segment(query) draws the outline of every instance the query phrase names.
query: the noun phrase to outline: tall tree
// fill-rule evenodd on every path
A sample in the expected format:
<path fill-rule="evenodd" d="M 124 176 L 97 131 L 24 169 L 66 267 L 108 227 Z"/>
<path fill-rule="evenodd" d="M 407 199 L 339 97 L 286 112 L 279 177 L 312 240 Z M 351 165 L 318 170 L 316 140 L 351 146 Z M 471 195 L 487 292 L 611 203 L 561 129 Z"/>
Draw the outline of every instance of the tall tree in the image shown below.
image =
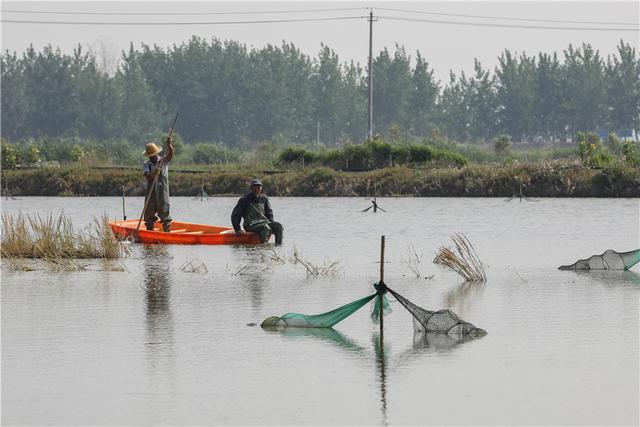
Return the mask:
<path fill-rule="evenodd" d="M 409 124 L 410 128 L 414 134 L 421 136 L 428 135 L 436 126 L 436 102 L 439 90 L 439 84 L 434 80 L 433 71 L 429 69 L 429 64 L 418 51 L 416 54 L 416 63 L 411 77 L 412 83 L 412 90 L 408 97 L 407 105 Z"/>
<path fill-rule="evenodd" d="M 128 54 L 124 55 L 122 68 L 116 75 L 116 80 L 118 84 L 121 96 L 121 112 L 118 121 L 121 127 L 123 136 L 133 141 L 143 141 L 157 136 L 162 128 L 161 119 L 153 93 L 146 81 L 141 69 L 136 53 L 131 45 Z"/>
<path fill-rule="evenodd" d="M 624 129 L 633 129 L 640 133 L 640 59 L 636 55 L 636 50 L 622 40 L 620 40 L 620 44 L 617 49 L 618 56 L 608 57 L 605 71 L 607 82 L 607 93 L 609 109 L 608 121 L 611 127 L 611 130 L 620 131 Z"/>
<path fill-rule="evenodd" d="M 386 47 L 373 62 L 373 107 L 374 133 L 385 133 L 393 123 L 405 128 L 408 124 L 408 100 L 412 90 L 412 78 L 410 64 L 410 58 L 406 53 L 403 47 L 397 45 L 392 59 Z"/>
<path fill-rule="evenodd" d="M 468 141 L 470 134 L 470 127 L 471 117 L 468 105 L 468 101 L 465 97 L 465 92 L 464 88 L 468 86 L 467 80 L 464 72 L 461 73 L 460 79 L 457 79 L 454 73 L 450 71 L 450 78 L 449 82 L 444 88 L 439 100 L 439 107 L 441 116 L 439 121 L 447 135 L 452 138 L 462 141 Z"/>
<path fill-rule="evenodd" d="M 25 79 L 25 96 L 28 101 L 27 122 L 32 124 L 31 136 L 63 136 L 74 132 L 77 107 L 75 96 L 73 77 L 71 70 L 71 57 L 62 54 L 59 49 L 55 49 L 49 45 L 44 48 L 42 52 L 36 54 L 32 47 L 28 49 L 23 58 Z"/>
<path fill-rule="evenodd" d="M 538 56 L 538 61 L 535 73 L 535 94 L 533 124 L 536 133 L 547 140 L 553 137 L 558 138 L 562 137 L 565 131 L 564 127 L 566 122 L 566 102 L 563 95 L 562 67 L 555 53 L 552 55 L 540 53 Z"/>
<path fill-rule="evenodd" d="M 2 132 L 2 136 L 11 140 L 16 140 L 29 132 L 27 117 L 29 107 L 26 95 L 26 85 L 24 71 L 24 62 L 20 60 L 15 52 L 11 54 L 7 51 L 1 56 L 1 82 L 2 92 L 0 112 L 1 112 Z"/>
<path fill-rule="evenodd" d="M 565 52 L 565 70 L 564 81 L 567 104 L 567 127 L 571 136 L 579 131 L 596 131 L 605 126 L 606 120 L 606 90 L 602 59 L 597 52 L 588 44 L 583 44 L 582 48 L 574 49 L 571 44 Z"/>
<path fill-rule="evenodd" d="M 494 89 L 494 79 L 490 75 L 489 70 L 483 69 L 481 64 L 476 58 L 474 61 L 474 75 L 467 82 L 467 88 L 464 90 L 466 99 L 468 104 L 470 121 L 469 126 L 469 133 L 471 137 L 477 140 L 485 141 L 492 138 L 496 135 L 497 126 L 496 119 L 497 108 L 496 103 L 496 97 Z"/>
<path fill-rule="evenodd" d="M 366 78 L 361 67 L 352 61 L 349 65 L 345 65 L 341 93 L 341 99 L 342 111 L 344 111 L 344 125 L 339 142 L 354 141 L 358 141 L 366 139 L 367 135 L 368 115 L 367 103 L 368 95 L 368 87 Z"/>
<path fill-rule="evenodd" d="M 524 53 L 518 58 L 513 55 L 506 49 L 499 57 L 499 64 L 496 70 L 497 100 L 500 106 L 498 117 L 502 133 L 506 133 L 515 139 L 521 140 L 534 134 L 533 126 L 533 106 L 535 102 L 534 80 L 535 58 L 528 58 Z"/>
<path fill-rule="evenodd" d="M 321 137 L 324 142 L 333 143 L 338 139 L 344 126 L 344 106 L 341 102 L 342 92 L 342 70 L 336 53 L 328 47 L 323 45 L 321 50 L 315 63 L 315 71 L 313 77 L 313 97 L 315 101 L 314 115 L 321 130 Z"/>

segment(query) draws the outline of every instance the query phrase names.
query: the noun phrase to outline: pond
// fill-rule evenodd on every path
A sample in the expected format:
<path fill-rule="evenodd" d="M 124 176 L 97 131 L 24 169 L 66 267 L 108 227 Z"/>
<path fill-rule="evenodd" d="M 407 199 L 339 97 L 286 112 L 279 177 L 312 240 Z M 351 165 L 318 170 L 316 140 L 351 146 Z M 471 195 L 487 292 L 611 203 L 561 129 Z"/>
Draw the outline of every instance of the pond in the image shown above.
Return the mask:
<path fill-rule="evenodd" d="M 6 425 L 469 425 L 586 425 L 639 424 L 639 271 L 575 273 L 556 268 L 610 249 L 625 251 L 639 248 L 640 206 L 638 199 L 537 199 L 526 201 L 479 198 L 378 198 L 384 212 L 360 212 L 371 204 L 364 198 L 272 198 L 275 216 L 286 227 L 283 246 L 134 246 L 117 271 L 98 261 L 91 261 L 84 272 L 52 272 L 45 266 L 29 273 L 2 269 L 2 423 Z M 292 330 L 271 333 L 249 324 L 289 312 L 318 314 L 371 294 L 379 275 L 380 235 L 386 235 L 385 283 L 414 303 L 431 311 L 448 307 L 489 334 L 466 342 L 414 335 L 411 315 L 390 297 L 393 312 L 385 316 L 383 350 L 379 346 L 379 326 L 371 322 L 369 305 L 329 330 Z M 2 213 L 67 213 L 78 227 L 90 224 L 94 216 L 122 217 L 121 198 L 24 198 L 2 201 Z M 432 263 L 437 248 L 451 245 L 454 232 L 464 233 L 475 247 L 489 278 L 485 284 L 465 284 L 455 272 Z M 174 219 L 228 226 L 236 197 L 219 197 L 200 200 L 176 197 L 171 200 Z M 318 267 L 334 265 L 329 274 L 309 278 L 304 267 L 293 261 L 294 253 Z M 126 208 L 130 219 L 139 216 L 142 198 L 128 198 Z M 200 272 L 189 272 L 189 266 L 200 266 Z"/>

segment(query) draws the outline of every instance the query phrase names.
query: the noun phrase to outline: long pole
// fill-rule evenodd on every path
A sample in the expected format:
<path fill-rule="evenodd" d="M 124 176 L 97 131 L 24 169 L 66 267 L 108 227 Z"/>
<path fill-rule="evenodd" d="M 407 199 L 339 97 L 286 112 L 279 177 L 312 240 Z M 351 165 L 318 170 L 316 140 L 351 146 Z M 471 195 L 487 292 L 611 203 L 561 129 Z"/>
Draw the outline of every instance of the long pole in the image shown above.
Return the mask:
<path fill-rule="evenodd" d="M 380 279 L 379 283 L 382 284 L 384 283 L 384 261 L 385 241 L 385 237 L 383 234 L 381 237 L 381 245 L 380 268 Z M 380 313 L 380 329 L 381 345 L 383 345 L 382 341 L 383 337 L 384 317 L 383 308 L 383 301 L 384 295 L 379 295 Z"/>
<path fill-rule="evenodd" d="M 127 219 L 126 215 L 125 204 L 125 186 L 123 185 L 121 186 L 122 192 L 122 200 L 123 216 L 123 220 L 125 220 Z"/>
<path fill-rule="evenodd" d="M 373 89 L 372 86 L 372 45 L 373 23 L 373 13 L 371 8 L 369 18 L 370 27 L 369 30 L 369 49 L 368 72 L 368 87 L 369 91 L 368 98 L 368 139 L 371 140 L 373 139 L 373 132 L 372 125 L 373 127 L 372 119 L 373 121 L 372 102 Z"/>

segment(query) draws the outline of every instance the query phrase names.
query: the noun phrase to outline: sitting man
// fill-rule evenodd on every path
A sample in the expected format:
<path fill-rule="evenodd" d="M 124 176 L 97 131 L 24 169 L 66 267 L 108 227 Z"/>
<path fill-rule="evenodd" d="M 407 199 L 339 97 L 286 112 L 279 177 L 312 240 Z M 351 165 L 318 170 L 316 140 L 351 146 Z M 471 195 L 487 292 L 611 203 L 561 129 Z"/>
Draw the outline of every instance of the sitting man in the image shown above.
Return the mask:
<path fill-rule="evenodd" d="M 240 198 L 231 215 L 231 221 L 234 229 L 237 235 L 241 235 L 240 220 L 243 219 L 243 226 L 246 231 L 250 231 L 259 234 L 262 243 L 266 243 L 269 239 L 272 232 L 275 236 L 275 242 L 278 246 L 282 243 L 283 233 L 283 226 L 279 223 L 273 221 L 273 213 L 268 199 L 262 192 L 262 182 L 258 179 L 252 179 L 250 183 L 250 192 L 246 195 Z"/>

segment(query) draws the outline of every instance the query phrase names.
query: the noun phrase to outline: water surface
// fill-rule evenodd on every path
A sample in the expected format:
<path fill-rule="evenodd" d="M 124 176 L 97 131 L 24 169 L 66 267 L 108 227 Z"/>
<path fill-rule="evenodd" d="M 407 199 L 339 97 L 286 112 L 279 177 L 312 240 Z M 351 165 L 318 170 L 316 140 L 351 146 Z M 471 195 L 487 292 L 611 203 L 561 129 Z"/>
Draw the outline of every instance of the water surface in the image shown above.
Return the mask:
<path fill-rule="evenodd" d="M 506 202 L 502 199 L 382 198 L 377 201 L 388 213 L 360 213 L 370 202 L 361 198 L 272 198 L 276 219 L 285 224 L 285 244 L 275 251 L 284 262 L 275 261 L 274 247 L 188 246 L 146 247 L 139 244 L 123 262 L 125 272 L 109 271 L 98 261 L 82 272 L 13 272 L 2 268 L 2 423 L 6 425 L 402 425 L 637 425 L 639 421 L 639 316 L 640 276 L 637 271 L 577 273 L 557 270 L 558 266 L 611 249 L 625 251 L 639 247 L 639 201 L 627 199 L 544 199 L 533 202 Z M 433 310 L 450 307 L 462 318 L 488 331 L 488 336 L 468 342 L 414 335 L 410 316 L 398 303 L 390 302 L 394 312 L 385 317 L 384 348 L 379 345 L 378 326 L 370 322 L 368 306 L 328 331 L 292 330 L 276 334 L 246 324 L 288 312 L 321 313 L 369 294 L 378 275 L 379 244 L 382 233 L 387 237 L 385 280 L 388 285 L 422 307 Z M 23 198 L 3 201 L 2 213 L 66 213 L 80 226 L 105 212 L 119 219 L 123 214 L 120 198 Z M 487 267 L 488 282 L 483 285 L 464 284 L 456 274 L 430 262 L 437 248 L 451 244 L 450 233 L 465 232 Z M 227 225 L 236 198 L 213 198 L 203 201 L 173 197 L 172 216 L 177 219 Z M 290 261 L 294 250 L 315 265 L 340 261 L 339 275 L 308 279 L 303 267 Z M 179 270 L 186 262 L 205 263 L 208 273 L 190 273 Z M 143 202 L 139 197 L 126 200 L 129 217 L 137 217 Z M 422 257 L 417 278 L 406 263 L 413 252 Z"/>

